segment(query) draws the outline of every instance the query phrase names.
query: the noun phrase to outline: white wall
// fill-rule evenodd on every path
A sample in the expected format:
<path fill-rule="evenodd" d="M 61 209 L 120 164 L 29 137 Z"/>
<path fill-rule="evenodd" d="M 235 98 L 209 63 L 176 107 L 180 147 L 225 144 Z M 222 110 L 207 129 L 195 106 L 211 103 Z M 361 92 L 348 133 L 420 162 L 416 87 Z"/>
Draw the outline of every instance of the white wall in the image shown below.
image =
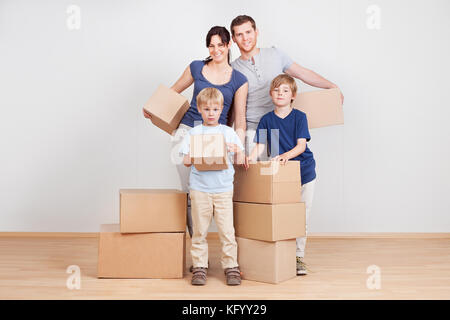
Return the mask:
<path fill-rule="evenodd" d="M 178 188 L 179 182 L 175 167 L 170 161 L 170 137 L 142 117 L 141 107 L 160 82 L 171 85 L 192 59 L 201 59 L 209 55 L 203 40 L 212 25 L 228 25 L 236 15 L 245 13 L 254 17 L 260 30 L 260 46 L 277 45 L 296 61 L 338 84 L 345 95 L 345 125 L 312 130 L 311 148 L 317 161 L 317 181 L 313 212 L 310 222 L 310 232 L 450 232 L 450 170 L 449 85 L 450 63 L 450 5 L 449 1 L 366 1 L 356 0 L 288 1 L 207 1 L 152 1 L 2 1 L 0 5 L 0 231 L 51 231 L 96 232 L 101 223 L 118 223 L 118 190 L 123 187 Z M 81 29 L 69 31 L 66 21 L 74 14 L 65 12 L 72 3 L 81 9 Z M 377 5 L 381 10 L 380 30 L 369 29 L 366 24 L 372 14 L 365 12 L 370 5 Z M 302 90 L 310 90 L 306 84 L 300 84 Z M 239 56 L 234 44 L 233 57 Z"/>

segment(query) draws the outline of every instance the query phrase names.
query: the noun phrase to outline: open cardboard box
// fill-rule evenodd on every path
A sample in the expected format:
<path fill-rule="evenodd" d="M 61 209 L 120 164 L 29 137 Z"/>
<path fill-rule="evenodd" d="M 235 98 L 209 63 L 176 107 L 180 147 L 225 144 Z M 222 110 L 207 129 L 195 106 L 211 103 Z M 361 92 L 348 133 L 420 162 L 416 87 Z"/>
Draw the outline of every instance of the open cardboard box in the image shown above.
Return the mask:
<path fill-rule="evenodd" d="M 201 171 L 218 170 L 222 170 L 227 169 L 229 164 L 226 142 L 223 134 L 201 134 L 199 135 L 191 135 L 190 139 L 190 152 L 191 162 L 197 170 Z"/>

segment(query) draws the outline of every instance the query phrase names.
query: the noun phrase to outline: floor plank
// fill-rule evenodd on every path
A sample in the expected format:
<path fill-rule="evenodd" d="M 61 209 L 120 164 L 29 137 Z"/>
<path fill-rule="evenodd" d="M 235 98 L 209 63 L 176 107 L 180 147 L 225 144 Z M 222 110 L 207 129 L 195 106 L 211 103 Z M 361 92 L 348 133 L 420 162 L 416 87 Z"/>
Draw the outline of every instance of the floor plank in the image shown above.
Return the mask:
<path fill-rule="evenodd" d="M 241 286 L 233 287 L 226 286 L 224 276 L 219 263 L 220 243 L 216 237 L 209 238 L 210 256 L 210 267 L 206 287 L 195 287 L 190 285 L 190 275 L 187 270 L 184 279 L 163 280 L 153 279 L 136 280 L 132 279 L 97 279 L 97 270 L 98 238 L 36 238 L 2 237 L 0 241 L 0 299 L 450 299 L 450 239 L 364 239 L 308 238 L 305 260 L 311 271 L 307 276 L 302 276 L 276 285 L 244 280 Z M 66 271 L 69 265 L 78 265 L 81 270 L 81 289 L 67 289 L 66 282 L 69 275 Z M 381 289 L 368 289 L 366 282 L 369 276 L 366 269 L 373 264 L 380 268 Z M 187 268 L 190 263 L 190 255 L 187 249 Z"/>

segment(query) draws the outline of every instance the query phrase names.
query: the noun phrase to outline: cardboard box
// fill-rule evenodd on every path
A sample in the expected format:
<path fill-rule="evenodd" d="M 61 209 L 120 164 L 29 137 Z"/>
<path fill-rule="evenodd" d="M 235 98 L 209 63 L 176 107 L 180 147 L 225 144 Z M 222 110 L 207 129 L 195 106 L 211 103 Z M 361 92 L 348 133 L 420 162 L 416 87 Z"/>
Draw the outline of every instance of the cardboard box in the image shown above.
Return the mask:
<path fill-rule="evenodd" d="M 238 202 L 233 202 L 233 208 L 235 235 L 241 237 L 257 240 L 270 241 L 276 241 L 301 237 L 305 236 L 306 232 L 305 222 L 306 218 L 305 204 L 302 202 L 286 204 L 262 204 Z"/>
<path fill-rule="evenodd" d="M 233 201 L 259 203 L 271 203 L 269 204 L 301 202 L 301 188 L 300 165 L 300 161 L 288 161 L 285 165 L 281 165 L 276 161 L 260 161 L 250 165 L 247 171 L 240 165 L 235 165 L 234 188 Z"/>
<path fill-rule="evenodd" d="M 236 237 L 238 248 L 238 263 L 242 274 L 242 278 L 246 280 L 251 280 L 276 284 L 296 277 L 296 243 L 295 239 L 272 242 L 267 242 Z"/>
<path fill-rule="evenodd" d="M 185 97 L 171 89 L 161 84 L 146 103 L 143 108 L 152 115 L 151 120 L 153 124 L 170 134 L 172 134 L 178 127 L 184 115 L 190 106 L 188 101 Z"/>
<path fill-rule="evenodd" d="M 156 232 L 185 232 L 186 228 L 187 202 L 187 193 L 178 190 L 170 189 L 120 189 L 120 232 L 125 233 Z"/>
<path fill-rule="evenodd" d="M 185 267 L 185 233 L 151 233 L 129 234 L 121 234 L 117 223 L 109 225 L 102 225 L 99 238 L 98 257 L 98 278 L 157 278 L 161 279 L 182 278 Z"/>
<path fill-rule="evenodd" d="M 190 142 L 190 153 L 191 161 L 197 170 L 201 171 L 216 170 L 223 170 L 228 168 L 227 149 L 226 142 L 223 134 L 202 134 L 200 135 L 192 135 Z"/>
<path fill-rule="evenodd" d="M 343 110 L 341 102 L 340 90 L 338 88 L 326 89 L 308 92 L 299 93 L 293 103 L 293 107 L 307 114 L 308 125 L 309 129 L 335 125 L 339 125 L 344 123 L 344 119 Z"/>

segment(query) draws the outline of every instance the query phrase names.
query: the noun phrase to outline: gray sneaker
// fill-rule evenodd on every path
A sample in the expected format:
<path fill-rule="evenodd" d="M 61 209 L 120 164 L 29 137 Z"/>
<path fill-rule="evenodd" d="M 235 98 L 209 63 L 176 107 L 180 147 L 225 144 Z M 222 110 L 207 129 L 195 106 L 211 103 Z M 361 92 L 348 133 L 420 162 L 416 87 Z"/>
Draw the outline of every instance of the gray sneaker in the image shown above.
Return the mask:
<path fill-rule="evenodd" d="M 297 256 L 296 259 L 296 263 L 297 275 L 306 275 L 307 273 L 307 269 L 306 265 L 302 260 L 302 258 Z"/>

